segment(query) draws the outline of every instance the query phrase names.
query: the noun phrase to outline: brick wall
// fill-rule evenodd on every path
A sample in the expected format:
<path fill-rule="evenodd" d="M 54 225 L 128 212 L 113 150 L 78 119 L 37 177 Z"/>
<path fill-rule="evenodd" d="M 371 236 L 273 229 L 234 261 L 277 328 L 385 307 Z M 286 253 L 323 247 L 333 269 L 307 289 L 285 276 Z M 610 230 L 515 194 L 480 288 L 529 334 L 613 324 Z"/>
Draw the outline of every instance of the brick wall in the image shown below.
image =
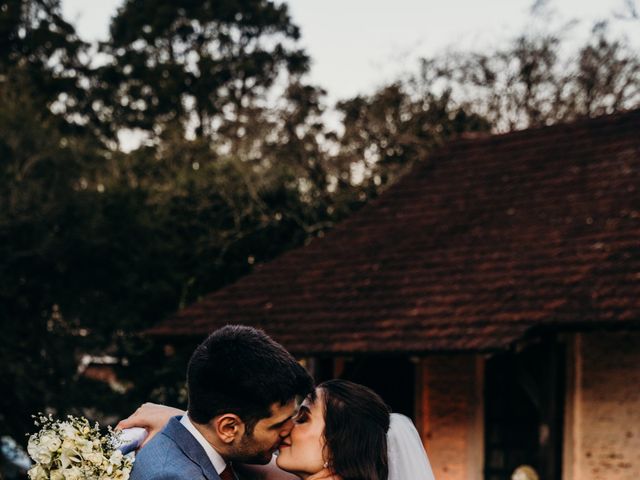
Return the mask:
<path fill-rule="evenodd" d="M 421 387 L 418 400 L 419 421 L 424 442 L 437 480 L 478 480 L 482 478 L 483 433 L 482 368 L 483 362 L 481 358 L 475 355 L 434 355 L 421 360 L 418 371 L 418 383 Z"/>
<path fill-rule="evenodd" d="M 570 366 L 566 409 L 564 478 L 575 480 L 635 480 L 640 478 L 640 332 L 630 333 L 597 333 L 579 334 L 572 338 L 568 362 Z"/>

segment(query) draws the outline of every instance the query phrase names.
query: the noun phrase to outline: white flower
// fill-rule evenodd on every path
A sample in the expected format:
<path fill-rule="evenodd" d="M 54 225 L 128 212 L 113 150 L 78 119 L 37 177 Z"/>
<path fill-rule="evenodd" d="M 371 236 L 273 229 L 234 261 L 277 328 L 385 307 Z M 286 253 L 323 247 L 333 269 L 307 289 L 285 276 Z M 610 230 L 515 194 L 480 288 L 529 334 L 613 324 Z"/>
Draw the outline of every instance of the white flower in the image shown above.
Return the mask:
<path fill-rule="evenodd" d="M 62 444 L 61 448 L 60 457 L 61 464 L 64 469 L 68 468 L 73 463 L 78 463 L 82 460 L 76 448 L 75 443 L 69 439 L 65 439 Z"/>
<path fill-rule="evenodd" d="M 75 448 L 83 455 L 92 453 L 94 450 L 94 446 L 92 441 L 83 438 L 79 438 L 75 440 Z"/>
<path fill-rule="evenodd" d="M 64 439 L 74 440 L 80 437 L 80 433 L 71 423 L 64 421 L 66 422 L 61 422 L 59 426 L 60 434 Z"/>
<path fill-rule="evenodd" d="M 30 436 L 27 446 L 27 451 L 29 455 L 33 458 L 37 449 L 39 448 L 38 438 L 35 434 Z"/>
<path fill-rule="evenodd" d="M 48 478 L 47 471 L 40 465 L 35 465 L 35 466 L 31 468 L 28 472 L 28 477 L 29 475 L 30 480 L 48 480 Z"/>
<path fill-rule="evenodd" d="M 43 465 L 48 465 L 51 461 L 52 457 L 49 448 L 45 445 L 41 444 L 39 439 L 36 435 L 32 435 L 29 440 L 27 448 L 28 453 L 31 458 L 37 463 Z"/>
<path fill-rule="evenodd" d="M 80 468 L 76 467 L 70 467 L 72 468 L 65 469 L 63 470 L 64 480 L 83 480 L 84 478 L 83 472 L 82 472 Z"/>
<path fill-rule="evenodd" d="M 47 448 L 51 452 L 57 451 L 60 447 L 62 443 L 61 439 L 59 438 L 57 434 L 51 431 L 45 431 L 40 437 L 39 442 L 42 446 Z"/>
<path fill-rule="evenodd" d="M 123 456 L 122 452 L 119 450 L 114 450 L 110 458 L 109 457 L 109 461 L 112 465 L 119 466 L 122 464 L 122 460 Z"/>
<path fill-rule="evenodd" d="M 83 454 L 83 458 L 87 461 L 94 465 L 98 466 L 102 464 L 104 457 L 102 453 L 96 452 L 90 452 L 92 453 L 87 453 Z"/>

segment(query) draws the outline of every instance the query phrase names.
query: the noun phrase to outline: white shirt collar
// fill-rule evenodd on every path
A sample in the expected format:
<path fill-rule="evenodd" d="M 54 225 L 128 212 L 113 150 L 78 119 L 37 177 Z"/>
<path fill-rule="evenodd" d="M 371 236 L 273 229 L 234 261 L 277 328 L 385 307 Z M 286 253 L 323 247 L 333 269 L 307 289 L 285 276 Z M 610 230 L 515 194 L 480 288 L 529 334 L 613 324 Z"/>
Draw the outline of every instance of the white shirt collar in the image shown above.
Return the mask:
<path fill-rule="evenodd" d="M 192 435 L 198 442 L 202 446 L 216 471 L 219 475 L 226 467 L 226 462 L 222 457 L 195 427 L 186 414 L 181 417 L 180 422 Z"/>

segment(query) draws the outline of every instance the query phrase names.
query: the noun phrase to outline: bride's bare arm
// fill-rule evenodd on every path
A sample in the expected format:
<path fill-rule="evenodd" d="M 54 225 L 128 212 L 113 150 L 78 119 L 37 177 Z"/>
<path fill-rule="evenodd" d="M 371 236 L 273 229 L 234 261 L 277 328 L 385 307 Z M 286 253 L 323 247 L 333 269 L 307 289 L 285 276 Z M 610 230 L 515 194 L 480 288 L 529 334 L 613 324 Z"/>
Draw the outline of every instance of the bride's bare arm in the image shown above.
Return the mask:
<path fill-rule="evenodd" d="M 119 422 L 116 428 L 123 429 L 135 427 L 141 427 L 146 429 L 149 433 L 142 445 L 143 446 L 156 434 L 160 432 L 172 416 L 185 415 L 184 411 L 176 408 L 158 404 L 150 403 L 146 403 L 141 406 L 131 415 L 127 418 Z"/>

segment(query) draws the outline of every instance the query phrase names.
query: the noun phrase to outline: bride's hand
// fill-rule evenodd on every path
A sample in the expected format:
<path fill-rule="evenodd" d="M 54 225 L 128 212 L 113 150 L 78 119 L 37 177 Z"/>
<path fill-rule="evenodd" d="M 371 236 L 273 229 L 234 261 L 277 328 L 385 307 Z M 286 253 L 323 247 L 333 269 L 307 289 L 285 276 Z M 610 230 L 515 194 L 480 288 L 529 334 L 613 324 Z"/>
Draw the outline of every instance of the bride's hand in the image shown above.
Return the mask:
<path fill-rule="evenodd" d="M 327 468 L 323 468 L 322 470 L 314 474 L 309 477 L 307 477 L 307 480 L 342 480 L 342 478 Z"/>
<path fill-rule="evenodd" d="M 149 433 L 141 447 L 145 445 L 153 436 L 161 431 L 170 418 L 177 415 L 185 415 L 184 411 L 176 408 L 147 402 L 141 406 L 131 415 L 117 424 L 116 428 L 121 430 L 126 428 L 139 427 L 145 428 Z"/>

